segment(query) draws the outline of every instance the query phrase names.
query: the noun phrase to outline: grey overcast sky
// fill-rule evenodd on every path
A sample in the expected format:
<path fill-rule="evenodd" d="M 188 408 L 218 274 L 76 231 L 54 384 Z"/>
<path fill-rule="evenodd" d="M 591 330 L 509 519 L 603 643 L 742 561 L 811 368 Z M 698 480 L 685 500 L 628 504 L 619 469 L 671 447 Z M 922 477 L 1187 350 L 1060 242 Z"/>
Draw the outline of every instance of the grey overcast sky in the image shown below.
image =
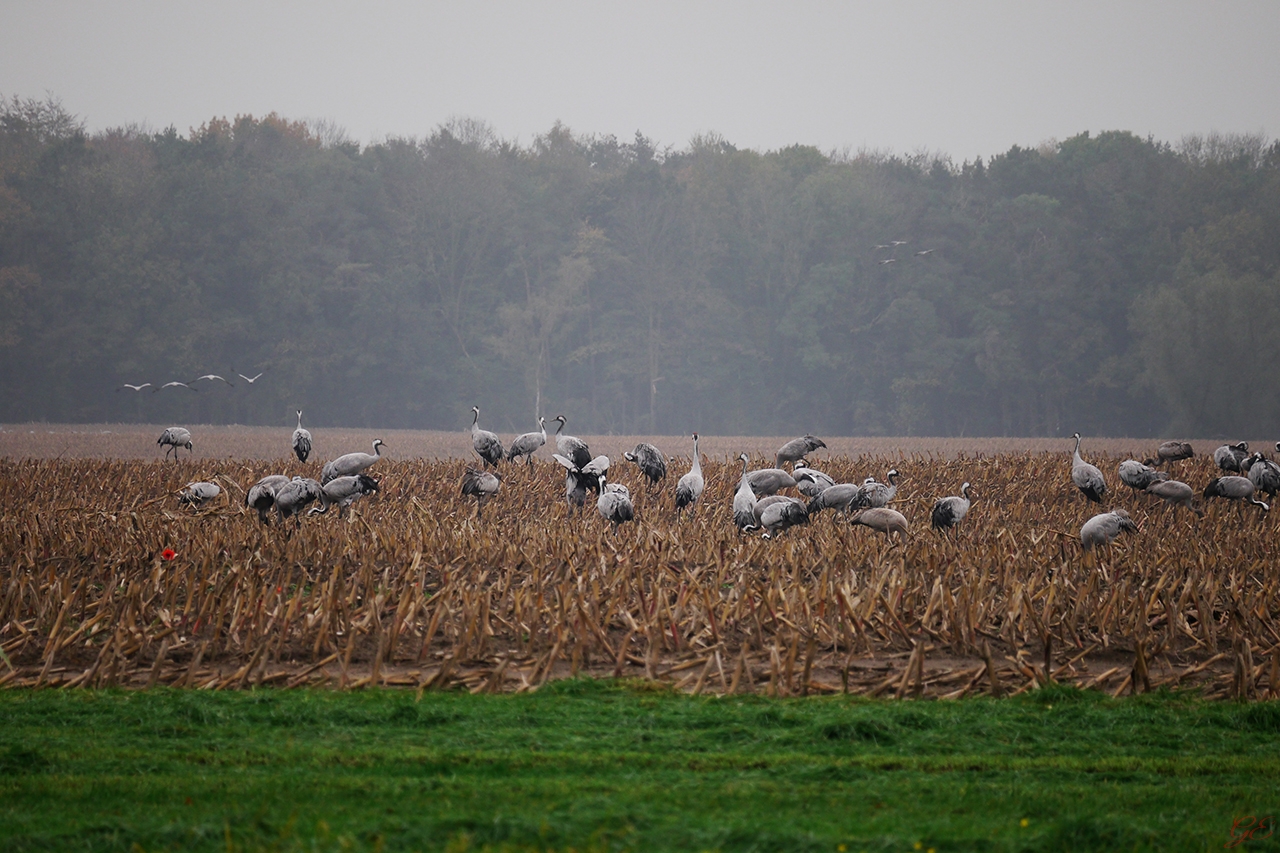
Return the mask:
<path fill-rule="evenodd" d="M 527 143 L 560 120 L 576 132 L 631 137 L 638 129 L 662 146 L 684 147 L 695 134 L 715 132 L 739 147 L 767 150 L 798 143 L 833 149 L 940 152 L 961 161 L 1090 131 L 1120 129 L 1174 143 L 1188 133 L 1229 132 L 1280 134 L 1280 3 L 1275 0 L 1196 2 L 903 2 L 488 2 L 232 2 L 0 0 L 0 95 L 30 97 L 54 94 L 92 130 L 130 124 L 187 131 L 213 117 L 276 112 L 291 119 L 329 119 L 362 144 L 391 136 L 421 136 L 453 117 L 481 118 L 502 137 Z"/>

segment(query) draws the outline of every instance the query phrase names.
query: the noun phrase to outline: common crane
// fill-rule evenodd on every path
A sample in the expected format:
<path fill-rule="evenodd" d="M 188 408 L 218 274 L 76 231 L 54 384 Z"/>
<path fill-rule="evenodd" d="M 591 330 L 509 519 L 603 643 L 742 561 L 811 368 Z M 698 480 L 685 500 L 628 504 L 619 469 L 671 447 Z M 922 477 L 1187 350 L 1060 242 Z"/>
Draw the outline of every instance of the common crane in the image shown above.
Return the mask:
<path fill-rule="evenodd" d="M 881 483 L 868 476 L 861 487 L 855 504 L 855 508 L 879 508 L 887 506 L 896 496 L 900 474 L 896 469 L 892 469 L 887 472 L 886 477 L 887 482 Z"/>
<path fill-rule="evenodd" d="M 758 498 L 769 496 L 775 494 L 783 489 L 795 487 L 797 483 L 794 477 L 786 471 L 779 468 L 767 468 L 750 472 L 747 476 L 752 489 Z"/>
<path fill-rule="evenodd" d="M 1276 463 L 1266 459 L 1261 453 L 1254 453 L 1241 467 L 1250 481 L 1254 484 L 1257 491 L 1263 492 L 1273 499 L 1280 488 L 1280 467 Z"/>
<path fill-rule="evenodd" d="M 810 498 L 815 497 L 827 488 L 836 485 L 832 477 L 818 470 L 810 467 L 804 460 L 796 461 L 792 474 L 796 482 L 798 491 Z"/>
<path fill-rule="evenodd" d="M 197 393 L 198 390 L 183 382 L 174 380 L 160 386 L 153 388 L 153 393 L 159 392 L 165 389 L 173 387 L 182 387 Z"/>
<path fill-rule="evenodd" d="M 165 452 L 165 459 L 171 451 L 176 462 L 178 448 L 184 447 L 193 453 L 191 434 L 186 428 L 178 427 L 169 427 L 164 430 L 157 441 L 157 445 L 168 446 Z"/>
<path fill-rule="evenodd" d="M 1220 497 L 1230 500 L 1244 500 L 1261 508 L 1264 513 L 1269 511 L 1269 504 L 1255 498 L 1256 487 L 1249 478 L 1241 476 L 1225 476 L 1211 480 L 1204 490 L 1203 495 L 1206 499 L 1213 497 Z"/>
<path fill-rule="evenodd" d="M 210 482 L 190 482 L 179 492 L 179 502 L 188 504 L 197 509 L 215 498 L 221 493 L 221 489 L 217 484 Z"/>
<path fill-rule="evenodd" d="M 301 422 L 302 414 L 302 410 L 296 410 L 297 414 L 297 426 L 292 436 L 292 448 L 298 459 L 301 463 L 305 463 L 312 450 L 312 437 L 310 432 L 302 427 Z"/>
<path fill-rule="evenodd" d="M 1196 494 L 1194 489 L 1186 483 L 1175 480 L 1159 480 L 1151 483 L 1146 487 L 1146 492 L 1163 500 L 1173 507 L 1182 506 L 1192 511 L 1198 516 L 1203 516 L 1203 512 L 1193 503 Z"/>
<path fill-rule="evenodd" d="M 323 468 L 320 482 L 322 485 L 338 477 L 358 474 L 376 463 L 380 458 L 381 448 L 385 446 L 381 439 L 374 439 L 372 443 L 373 454 L 354 452 L 343 455 L 325 464 Z"/>
<path fill-rule="evenodd" d="M 275 496 L 275 508 L 281 523 L 291 517 L 295 518 L 295 525 L 300 527 L 302 514 L 308 505 L 320 499 L 322 492 L 322 484 L 313 479 L 294 476 L 291 481 L 277 488 Z"/>
<path fill-rule="evenodd" d="M 763 538 L 768 539 L 790 527 L 809 523 L 809 516 L 804 501 L 790 496 L 771 495 L 756 502 L 753 512 L 753 524 L 743 528 L 745 532 L 756 529 L 764 529 Z"/>
<path fill-rule="evenodd" d="M 1101 471 L 1097 467 L 1082 460 L 1079 452 L 1081 437 L 1078 432 L 1073 434 L 1076 443 L 1073 454 L 1071 476 L 1073 482 L 1089 501 L 1099 503 L 1106 491 L 1106 484 Z"/>
<path fill-rule="evenodd" d="M 555 453 L 552 458 L 566 470 L 566 498 L 571 512 L 576 508 L 581 509 L 585 504 L 588 490 L 599 492 L 601 479 L 606 476 L 611 460 L 606 456 L 602 455 L 591 460 L 584 466 L 578 466 L 568 457 Z"/>
<path fill-rule="evenodd" d="M 338 508 L 338 515 L 341 519 L 343 510 L 349 507 L 358 499 L 379 490 L 379 481 L 365 474 L 355 474 L 336 478 L 321 486 L 320 506 L 311 508 L 307 515 L 324 514 L 335 504 Z"/>
<path fill-rule="evenodd" d="M 479 515 L 485 503 L 499 491 L 501 485 L 500 478 L 497 474 L 468 466 L 462 479 L 461 490 L 462 495 L 475 497 L 477 502 L 477 515 Z"/>
<path fill-rule="evenodd" d="M 620 524 L 634 520 L 634 512 L 629 491 L 625 485 L 617 483 L 607 483 L 602 476 L 601 481 L 601 489 L 597 502 L 597 511 L 603 518 L 612 523 L 615 533 Z"/>
<path fill-rule="evenodd" d="M 781 468 L 785 462 L 795 463 L 817 449 L 827 447 L 823 441 L 812 435 L 807 434 L 787 442 L 777 451 L 775 464 L 777 468 Z"/>
<path fill-rule="evenodd" d="M 1236 444 L 1219 446 L 1213 453 L 1214 460 L 1220 470 L 1231 473 L 1241 473 L 1241 464 L 1249 455 L 1247 442 L 1243 441 Z"/>
<path fill-rule="evenodd" d="M 1124 531 L 1136 532 L 1141 529 L 1130 517 L 1125 509 L 1117 509 L 1112 511 L 1095 515 L 1085 522 L 1080 531 L 1080 539 L 1083 549 L 1087 551 L 1096 546 L 1108 545 Z"/>
<path fill-rule="evenodd" d="M 749 459 L 746 453 L 742 453 L 739 457 L 743 464 L 739 485 L 733 500 L 733 516 L 736 526 L 740 529 L 745 529 L 752 525 L 756 522 L 754 511 L 757 501 L 747 477 L 747 470 Z"/>
<path fill-rule="evenodd" d="M 883 533 L 888 537 L 896 534 L 901 538 L 905 538 L 909 531 L 908 522 L 903 514 L 889 507 L 872 507 L 858 510 L 848 521 L 852 524 L 860 524 Z"/>
<path fill-rule="evenodd" d="M 856 484 L 843 483 L 834 485 L 824 490 L 810 500 L 807 506 L 808 514 L 812 516 L 826 509 L 835 509 L 846 515 L 856 502 L 862 487 Z"/>
<path fill-rule="evenodd" d="M 221 381 L 230 387 L 234 387 L 234 385 L 224 378 L 219 375 L 213 374 L 206 374 L 191 380 L 191 384 L 201 381 Z"/>
<path fill-rule="evenodd" d="M 285 475 L 276 474 L 265 476 L 250 487 L 245 498 L 245 505 L 254 508 L 257 512 L 261 523 L 269 525 L 269 512 L 274 505 L 277 490 L 290 482 L 290 478 Z"/>
<path fill-rule="evenodd" d="M 699 434 L 695 432 L 692 436 L 693 444 L 693 457 L 691 470 L 680 478 L 677 485 L 675 500 L 677 518 L 678 520 L 684 507 L 689 506 L 691 517 L 696 509 L 696 504 L 704 491 L 704 481 L 698 449 Z"/>
<path fill-rule="evenodd" d="M 471 434 L 474 451 L 482 458 L 486 467 L 496 467 L 504 455 L 504 449 L 497 435 L 478 426 L 478 419 L 480 411 L 479 406 L 473 406 L 474 419 L 471 428 Z"/>
<path fill-rule="evenodd" d="M 1123 484 L 1137 491 L 1143 491 L 1153 482 L 1165 480 L 1169 477 L 1168 473 L 1157 470 L 1150 464 L 1156 460 L 1147 460 L 1143 462 L 1133 459 L 1126 459 L 1120 463 L 1117 470 L 1119 478 Z"/>
<path fill-rule="evenodd" d="M 148 387 L 152 387 L 152 383 L 147 382 L 139 385 L 137 385 L 126 383 L 116 388 L 117 392 L 126 388 L 134 391 L 139 392 Z"/>
<path fill-rule="evenodd" d="M 939 530 L 951 529 L 965 518 L 970 508 L 972 501 L 978 496 L 972 491 L 970 482 L 965 482 L 962 486 L 960 495 L 956 495 L 939 498 L 934 504 L 931 513 L 931 523 L 933 528 Z"/>
<path fill-rule="evenodd" d="M 545 418 L 538 417 L 539 431 L 525 433 L 515 438 L 508 449 L 507 460 L 512 463 L 516 457 L 523 456 L 530 467 L 533 463 L 533 453 L 546 444 Z"/>
<path fill-rule="evenodd" d="M 1157 457 L 1161 464 L 1174 461 L 1178 461 L 1194 457 L 1194 451 L 1189 442 L 1172 440 L 1161 443 L 1157 451 Z"/>
<path fill-rule="evenodd" d="M 623 454 L 625 459 L 637 465 L 643 474 L 651 484 L 655 485 L 666 476 L 667 466 L 665 458 L 661 452 L 652 444 L 641 442 L 632 450 Z"/>
<path fill-rule="evenodd" d="M 251 385 L 264 375 L 265 370 L 264 372 L 260 372 L 252 378 L 248 377 L 243 374 L 237 373 L 238 376 L 248 384 Z"/>
<path fill-rule="evenodd" d="M 586 442 L 575 436 L 561 433 L 567 423 L 567 418 L 563 415 L 557 415 L 553 420 L 558 421 L 560 425 L 557 429 L 555 435 L 556 446 L 559 454 L 571 460 L 575 466 L 581 468 L 590 464 L 593 458 Z"/>

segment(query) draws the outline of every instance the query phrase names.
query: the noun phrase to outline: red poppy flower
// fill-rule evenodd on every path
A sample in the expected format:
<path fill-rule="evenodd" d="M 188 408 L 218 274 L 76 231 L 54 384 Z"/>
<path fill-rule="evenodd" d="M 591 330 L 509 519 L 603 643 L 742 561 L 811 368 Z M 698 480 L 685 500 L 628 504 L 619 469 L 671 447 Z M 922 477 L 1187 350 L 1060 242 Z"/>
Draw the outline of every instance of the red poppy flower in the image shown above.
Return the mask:
<path fill-rule="evenodd" d="M 162 559 L 166 561 L 170 561 L 175 559 L 177 555 L 173 549 L 167 548 L 161 554 Z"/>

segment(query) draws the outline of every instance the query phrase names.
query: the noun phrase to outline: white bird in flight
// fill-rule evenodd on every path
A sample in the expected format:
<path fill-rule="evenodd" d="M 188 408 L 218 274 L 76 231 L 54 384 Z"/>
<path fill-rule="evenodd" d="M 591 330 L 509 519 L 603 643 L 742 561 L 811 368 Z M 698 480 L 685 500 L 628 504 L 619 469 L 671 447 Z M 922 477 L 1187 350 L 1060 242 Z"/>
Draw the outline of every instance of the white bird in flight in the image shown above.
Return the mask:
<path fill-rule="evenodd" d="M 215 374 L 207 374 L 198 377 L 191 382 L 206 381 L 214 381 L 212 380 L 222 381 L 230 387 L 234 387 L 234 385 L 224 378 Z"/>
<path fill-rule="evenodd" d="M 164 385 L 154 388 L 154 392 L 158 392 L 166 388 L 173 387 L 183 387 L 193 391 L 198 391 L 186 383 L 176 380 L 164 384 Z"/>
<path fill-rule="evenodd" d="M 251 378 L 239 373 L 236 374 L 247 383 L 252 384 L 262 376 L 263 372 L 258 373 L 258 374 Z"/>
<path fill-rule="evenodd" d="M 152 387 L 150 382 L 139 385 L 135 385 L 126 383 L 116 389 L 116 391 L 122 390 L 125 388 L 138 392 L 145 388 Z"/>

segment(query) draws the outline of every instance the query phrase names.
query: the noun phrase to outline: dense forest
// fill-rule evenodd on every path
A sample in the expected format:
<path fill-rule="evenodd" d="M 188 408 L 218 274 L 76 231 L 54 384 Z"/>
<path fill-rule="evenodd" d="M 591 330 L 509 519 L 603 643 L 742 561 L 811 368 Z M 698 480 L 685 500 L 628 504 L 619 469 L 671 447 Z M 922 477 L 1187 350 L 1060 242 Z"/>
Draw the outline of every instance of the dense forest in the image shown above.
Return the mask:
<path fill-rule="evenodd" d="M 456 120 L 421 138 L 396 138 L 361 146 L 330 125 L 267 116 L 212 120 L 189 132 L 127 128 L 91 133 L 55 100 L 9 97 L 0 111 L 0 420 L 291 423 L 299 407 L 312 425 L 463 429 L 478 403 L 487 428 L 521 432 L 562 411 L 579 432 L 875 435 L 1268 435 L 1280 420 L 1280 147 L 1257 136 L 1202 136 L 1170 144 L 1117 131 L 1079 137 L 957 165 L 941 155 L 825 152 L 802 145 L 761 153 L 706 135 L 678 150 L 555 127 L 525 145 L 503 139 L 480 121 Z M 228 378 L 160 392 L 118 390 L 123 383 L 189 381 L 207 372 Z"/>

